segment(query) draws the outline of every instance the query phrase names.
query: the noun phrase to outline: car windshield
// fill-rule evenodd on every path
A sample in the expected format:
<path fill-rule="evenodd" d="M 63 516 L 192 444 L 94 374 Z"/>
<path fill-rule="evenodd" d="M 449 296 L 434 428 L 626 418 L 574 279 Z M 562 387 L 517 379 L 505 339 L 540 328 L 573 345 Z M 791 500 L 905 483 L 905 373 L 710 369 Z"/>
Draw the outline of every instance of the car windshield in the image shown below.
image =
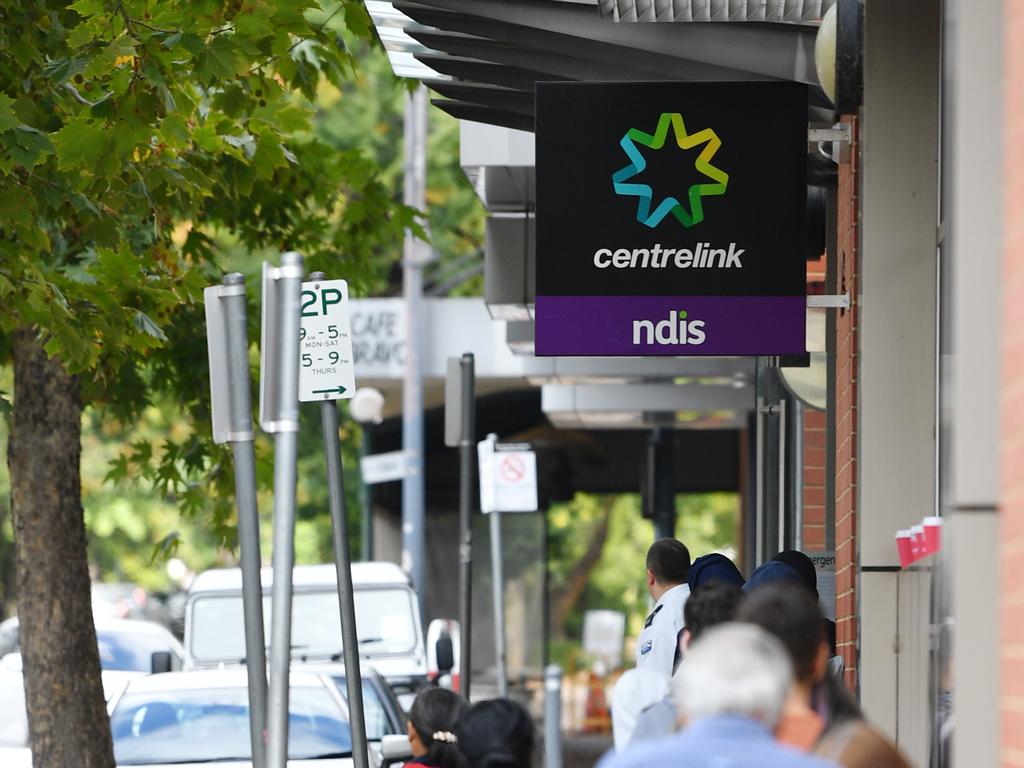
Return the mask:
<path fill-rule="evenodd" d="M 102 669 L 110 671 L 131 671 L 150 672 L 152 668 L 152 653 L 157 652 L 170 652 L 172 649 L 167 639 L 159 634 L 101 630 L 97 629 L 97 639 Z"/>
<path fill-rule="evenodd" d="M 416 642 L 410 590 L 404 589 L 364 589 L 355 591 L 357 630 L 361 653 L 365 656 L 409 652 L 415 648 Z M 191 655 L 198 661 L 238 661 L 245 657 L 244 637 L 238 628 L 244 625 L 241 595 L 205 595 L 196 599 L 189 618 Z M 341 655 L 342 645 L 337 592 L 332 590 L 315 592 L 295 592 L 293 600 L 292 635 L 293 657 L 323 658 Z M 270 637 L 271 596 L 265 595 L 263 611 L 266 637 Z"/>
<path fill-rule="evenodd" d="M 115 757 L 118 766 L 133 765 L 239 761 L 251 761 L 248 697 L 246 687 L 218 689 L 180 690 L 126 694 L 117 705 L 111 717 Z M 347 756 L 351 753 L 351 736 L 347 719 L 339 705 L 326 688 L 294 687 L 290 691 L 288 758 L 294 760 Z"/>
<path fill-rule="evenodd" d="M 364 716 L 367 738 L 371 741 L 379 741 L 386 735 L 392 735 L 398 732 L 395 726 L 391 721 L 385 703 L 381 698 L 375 686 L 368 680 L 363 678 L 362 685 Z M 333 680 L 339 692 L 347 703 L 348 697 L 347 682 L 345 676 L 335 676 Z"/>

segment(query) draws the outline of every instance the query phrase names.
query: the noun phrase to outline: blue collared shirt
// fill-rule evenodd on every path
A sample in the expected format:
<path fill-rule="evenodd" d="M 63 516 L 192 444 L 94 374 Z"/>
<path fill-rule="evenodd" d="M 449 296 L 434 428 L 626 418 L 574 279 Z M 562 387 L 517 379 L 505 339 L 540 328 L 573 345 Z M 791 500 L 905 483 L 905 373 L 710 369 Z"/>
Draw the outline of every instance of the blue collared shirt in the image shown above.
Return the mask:
<path fill-rule="evenodd" d="M 599 763 L 598 768 L 835 768 L 835 764 L 801 752 L 777 742 L 768 728 L 749 718 L 730 715 L 724 715 L 699 720 L 681 732 L 668 738 L 633 745 L 618 754 L 609 753 Z"/>

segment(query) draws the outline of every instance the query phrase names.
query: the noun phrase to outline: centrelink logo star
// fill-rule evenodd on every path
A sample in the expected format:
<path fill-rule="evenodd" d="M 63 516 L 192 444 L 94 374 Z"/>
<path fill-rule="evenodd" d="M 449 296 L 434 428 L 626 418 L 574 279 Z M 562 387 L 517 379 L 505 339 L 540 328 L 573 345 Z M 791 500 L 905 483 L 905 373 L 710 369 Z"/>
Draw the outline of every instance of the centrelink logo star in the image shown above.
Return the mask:
<path fill-rule="evenodd" d="M 688 136 L 681 113 L 662 113 L 653 136 L 635 128 L 630 128 L 619 142 L 631 162 L 612 176 L 615 194 L 638 197 L 637 220 L 649 227 L 654 228 L 671 212 L 685 228 L 689 228 L 701 222 L 704 218 L 702 200 L 704 196 L 723 195 L 726 191 L 729 175 L 709 162 L 721 146 L 721 141 L 712 129 L 707 128 Z M 693 184 L 689 189 L 687 197 L 689 211 L 674 197 L 666 197 L 652 212 L 653 192 L 649 185 L 638 183 L 625 183 L 646 169 L 647 162 L 635 144 L 658 150 L 664 146 L 671 125 L 679 148 L 685 150 L 705 144 L 695 161 L 695 168 L 716 183 Z"/>

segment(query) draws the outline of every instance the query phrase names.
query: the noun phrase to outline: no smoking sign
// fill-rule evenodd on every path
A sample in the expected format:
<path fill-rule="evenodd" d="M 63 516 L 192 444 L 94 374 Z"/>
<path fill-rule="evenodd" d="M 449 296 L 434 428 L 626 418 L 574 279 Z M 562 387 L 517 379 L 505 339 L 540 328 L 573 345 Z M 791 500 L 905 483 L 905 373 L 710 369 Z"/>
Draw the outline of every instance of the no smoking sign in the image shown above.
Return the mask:
<path fill-rule="evenodd" d="M 498 512 L 532 512 L 538 509 L 536 456 L 528 444 L 501 444 L 492 436 L 478 444 L 481 511 L 485 513 Z"/>

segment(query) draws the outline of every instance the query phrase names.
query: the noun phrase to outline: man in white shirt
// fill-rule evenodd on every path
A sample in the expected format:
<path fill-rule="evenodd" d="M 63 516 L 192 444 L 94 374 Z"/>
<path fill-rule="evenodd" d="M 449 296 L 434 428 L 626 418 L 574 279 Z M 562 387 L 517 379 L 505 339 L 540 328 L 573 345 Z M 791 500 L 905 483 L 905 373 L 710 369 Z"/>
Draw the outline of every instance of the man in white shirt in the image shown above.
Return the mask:
<path fill-rule="evenodd" d="M 689 595 L 688 574 L 691 560 L 688 548 L 675 538 L 665 538 L 654 542 L 648 551 L 646 561 L 646 574 L 648 590 L 655 605 L 645 624 L 638 640 L 636 651 L 636 665 L 638 669 L 654 672 L 668 679 L 674 674 L 679 644 L 679 636 L 685 626 L 683 612 L 685 603 Z"/>

